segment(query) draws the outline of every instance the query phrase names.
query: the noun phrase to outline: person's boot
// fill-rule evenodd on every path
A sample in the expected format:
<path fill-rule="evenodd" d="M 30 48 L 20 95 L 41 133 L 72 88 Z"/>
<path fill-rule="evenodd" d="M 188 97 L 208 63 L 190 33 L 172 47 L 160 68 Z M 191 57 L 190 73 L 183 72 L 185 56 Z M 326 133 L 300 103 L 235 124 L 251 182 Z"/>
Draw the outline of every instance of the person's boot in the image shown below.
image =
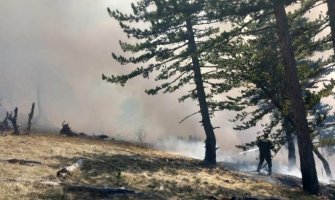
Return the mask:
<path fill-rule="evenodd" d="M 272 175 L 272 171 L 270 167 L 268 173 L 268 176 L 271 176 Z"/>

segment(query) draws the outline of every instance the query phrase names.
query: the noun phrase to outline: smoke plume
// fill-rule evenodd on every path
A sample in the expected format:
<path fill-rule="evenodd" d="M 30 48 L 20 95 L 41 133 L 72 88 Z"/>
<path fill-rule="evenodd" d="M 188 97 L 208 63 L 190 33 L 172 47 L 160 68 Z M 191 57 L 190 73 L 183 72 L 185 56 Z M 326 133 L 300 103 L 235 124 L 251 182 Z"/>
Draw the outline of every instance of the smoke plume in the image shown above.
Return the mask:
<path fill-rule="evenodd" d="M 185 90 L 178 93 L 153 96 L 149 96 L 144 93 L 145 89 L 153 87 L 154 81 L 139 78 L 131 81 L 124 87 L 109 84 L 101 80 L 101 74 L 117 74 L 124 73 L 127 67 L 121 66 L 112 59 L 111 52 L 121 53 L 118 41 L 125 38 L 116 21 L 109 17 L 106 8 L 119 9 L 126 12 L 130 11 L 131 0 L 121 1 L 109 1 L 105 0 L 93 1 L 88 0 L 76 1 L 63 0 L 48 2 L 41 0 L 4 0 L 0 8 L 0 79 L 1 117 L 5 117 L 3 112 L 13 110 L 15 106 L 19 107 L 19 120 L 22 126 L 26 123 L 28 113 L 32 102 L 36 102 L 36 117 L 37 121 L 33 128 L 54 131 L 58 131 L 64 119 L 75 131 L 90 133 L 103 133 L 109 135 L 117 135 L 124 138 L 133 138 L 136 130 L 143 126 L 148 133 L 148 141 L 172 135 L 192 135 L 203 136 L 203 130 L 199 123 L 200 117 L 193 117 L 180 125 L 179 121 L 196 110 L 197 102 L 188 102 L 179 104 L 177 99 Z M 227 118 L 219 114 L 214 120 L 214 125 L 224 127 L 216 132 L 218 137 L 235 138 L 231 126 L 223 124 Z"/>

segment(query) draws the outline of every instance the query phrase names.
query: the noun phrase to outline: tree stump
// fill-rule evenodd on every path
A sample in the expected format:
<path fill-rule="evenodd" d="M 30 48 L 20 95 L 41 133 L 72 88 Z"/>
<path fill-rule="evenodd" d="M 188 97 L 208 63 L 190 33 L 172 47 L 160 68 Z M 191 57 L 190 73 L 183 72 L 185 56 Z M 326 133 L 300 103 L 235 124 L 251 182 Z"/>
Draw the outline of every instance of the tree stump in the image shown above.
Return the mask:
<path fill-rule="evenodd" d="M 79 160 L 75 163 L 71 165 L 64 168 L 63 168 L 57 172 L 57 177 L 60 178 L 67 178 L 67 177 L 72 175 L 73 173 L 74 172 L 81 169 L 82 168 L 84 164 L 84 160 L 82 159 Z"/>

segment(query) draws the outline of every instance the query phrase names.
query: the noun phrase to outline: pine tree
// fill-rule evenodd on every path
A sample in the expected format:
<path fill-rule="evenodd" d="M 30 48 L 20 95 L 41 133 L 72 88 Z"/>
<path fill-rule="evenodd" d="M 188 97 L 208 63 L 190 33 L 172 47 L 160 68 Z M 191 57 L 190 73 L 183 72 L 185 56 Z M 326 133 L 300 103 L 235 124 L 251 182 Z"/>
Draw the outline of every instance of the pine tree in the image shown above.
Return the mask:
<path fill-rule="evenodd" d="M 294 126 L 292 113 L 286 111 L 289 105 L 285 105 L 285 101 L 289 102 L 287 98 L 283 96 L 283 90 L 286 90 L 284 79 L 280 77 L 281 71 L 276 71 L 276 73 L 271 73 L 263 68 L 276 68 L 281 69 L 282 67 L 269 66 L 269 61 L 278 62 L 278 59 L 274 56 L 267 59 L 262 54 L 258 56 L 261 60 L 258 66 L 254 62 L 253 67 L 264 70 L 253 75 L 256 79 L 251 76 L 248 79 L 256 85 L 261 91 L 254 93 L 250 92 L 246 92 L 253 101 L 250 101 L 248 106 L 256 106 L 261 99 L 268 99 L 273 106 L 258 104 L 263 109 L 258 109 L 258 113 L 252 113 L 251 120 L 246 120 L 246 114 L 238 115 L 235 121 L 246 121 L 243 126 L 238 126 L 237 130 L 244 130 L 253 126 L 265 116 L 269 114 L 269 110 L 274 113 L 271 119 L 271 123 L 264 125 L 264 132 L 270 133 L 282 121 L 282 128 L 274 130 L 273 137 L 279 146 L 287 141 L 289 152 L 289 162 L 293 157 L 294 164 L 294 144 L 291 135 L 292 130 L 291 126 Z M 309 57 L 313 56 L 314 51 L 319 51 L 323 49 L 321 46 L 325 40 L 320 40 L 314 41 L 315 36 L 323 29 L 325 22 L 319 19 L 311 22 L 307 19 L 302 17 L 306 11 L 312 7 L 309 0 L 309 4 L 303 7 L 289 16 L 290 18 L 291 31 L 293 38 L 293 45 L 298 63 L 299 78 L 303 88 L 306 108 L 311 116 L 321 114 L 314 107 L 320 104 L 320 98 L 331 95 L 330 93 L 325 95 L 325 91 L 334 87 L 334 84 L 330 81 L 329 85 L 325 85 L 325 90 L 318 93 L 311 94 L 316 101 L 308 101 L 306 97 L 310 90 L 316 87 L 316 80 L 320 80 L 323 75 L 329 73 L 330 66 L 324 67 L 328 63 L 319 61 L 315 62 L 308 61 Z M 265 42 L 278 39 L 269 37 L 261 42 L 259 37 L 257 40 L 262 44 L 261 48 L 251 47 L 257 51 L 255 54 L 260 54 L 259 52 L 266 52 L 265 55 L 273 55 L 268 53 L 276 49 L 276 45 L 267 45 L 271 48 L 264 48 Z M 266 24 L 266 25 L 255 22 L 256 25 L 249 25 L 249 27 L 266 31 L 271 29 L 272 25 Z M 325 159 L 319 155 L 316 148 L 312 149 L 320 159 L 324 165 L 325 169 L 329 167 Z M 256 143 L 252 142 L 244 145 L 238 145 L 238 147 L 244 148 L 252 146 Z M 269 82 L 267 76 L 274 80 L 273 84 L 265 84 Z M 316 128 L 310 127 L 310 132 L 315 132 Z M 286 138 L 281 137 L 281 133 L 286 133 Z M 257 85 L 257 78 L 262 78 L 258 82 L 263 83 Z M 254 56 L 245 58 L 252 61 Z M 245 32 L 255 32 L 255 30 L 248 30 Z M 258 76 L 263 73 L 267 74 L 265 76 Z M 259 27 L 267 27 L 266 30 Z M 270 35 L 275 35 L 275 33 L 270 33 Z M 330 169 L 327 174 L 331 174 Z M 328 115 L 326 112 L 322 115 Z M 268 66 L 263 67 L 264 64 Z M 256 102 L 254 99 L 258 99 Z"/>
<path fill-rule="evenodd" d="M 289 23 L 285 9 L 285 6 L 290 4 L 296 1 L 269 1 L 263 0 L 250 2 L 246 0 L 232 2 L 231 6 L 235 8 L 234 12 L 230 14 L 235 16 L 230 16 L 237 21 L 245 22 L 235 28 L 235 36 L 226 34 L 222 34 L 224 39 L 227 35 L 232 39 L 236 39 L 239 36 L 249 36 L 269 28 L 264 26 L 256 28 L 252 30 L 245 30 L 246 27 L 254 21 L 261 22 L 269 19 L 264 17 L 274 13 L 275 18 L 272 20 L 273 24 L 268 24 L 276 27 L 278 39 L 276 39 L 280 48 L 280 57 L 275 59 L 282 63 L 283 79 L 286 87 L 283 94 L 279 93 L 271 93 L 277 90 L 267 90 L 268 88 L 264 89 L 262 81 L 265 74 L 259 73 L 254 79 L 256 81 L 256 88 L 253 90 L 247 87 L 253 87 L 248 85 L 244 86 L 250 90 L 243 92 L 242 97 L 250 96 L 260 88 L 262 89 L 262 94 L 270 98 L 273 104 L 279 106 L 283 106 L 279 109 L 279 113 L 286 110 L 283 114 L 289 115 L 293 116 L 292 120 L 298 137 L 298 144 L 299 148 L 303 187 L 305 191 L 315 194 L 319 192 L 318 182 L 313 154 L 313 147 L 312 145 L 302 93 L 302 87 L 299 83 L 299 79 L 296 60 L 295 56 L 289 28 Z M 245 124 L 241 128 L 254 126 L 257 121 L 272 111 L 272 107 L 266 107 L 267 102 L 258 96 L 250 100 L 256 102 L 263 102 L 263 106 L 251 113 L 253 117 Z M 268 126 L 270 131 L 281 121 L 281 116 L 275 114 Z M 236 56 L 238 61 L 243 54 L 247 54 L 251 51 L 241 49 Z M 249 68 L 254 76 L 257 69 L 251 66 Z M 237 116 L 242 119 L 246 117 L 246 113 Z M 224 8 L 217 13 L 227 13 Z M 267 63 L 263 63 L 263 68 L 267 67 Z M 241 72 L 239 74 L 233 77 L 241 76 Z M 285 103 L 277 102 L 278 99 Z M 241 102 L 247 106 L 247 102 Z M 215 0 L 214 5 L 218 2 Z M 237 67 L 235 65 L 235 72 Z M 237 99 L 231 99 L 234 101 Z"/>
<path fill-rule="evenodd" d="M 208 105 L 213 96 L 206 94 L 206 92 L 216 85 L 224 86 L 225 84 L 218 81 L 217 71 L 210 66 L 206 65 L 204 58 L 212 47 L 208 39 L 215 36 L 218 32 L 217 24 L 218 20 L 210 17 L 210 14 L 203 11 L 207 9 L 207 0 L 202 0 L 189 1 L 187 0 L 142 0 L 132 5 L 133 14 L 124 14 L 117 10 L 112 11 L 108 9 L 110 16 L 119 21 L 121 27 L 126 34 L 130 37 L 135 38 L 137 42 L 134 44 L 119 41 L 121 48 L 126 52 L 133 53 L 134 56 L 127 57 L 113 54 L 113 58 L 123 65 L 129 64 L 133 64 L 137 65 L 136 69 L 129 73 L 124 75 L 112 75 L 109 77 L 103 75 L 103 79 L 108 82 L 124 85 L 128 80 L 138 76 L 149 78 L 151 74 L 156 75 L 155 79 L 160 85 L 145 92 L 151 95 L 157 94 L 160 90 L 164 93 L 171 93 L 187 85 L 196 86 L 191 91 L 180 98 L 180 102 L 190 98 L 198 101 L 200 110 L 195 113 L 200 113 L 202 118 L 201 122 L 204 128 L 206 136 L 205 145 L 206 150 L 204 159 L 205 163 L 212 165 L 216 164 L 216 140 L 214 130 L 211 121 L 211 117 L 212 113 L 208 110 Z M 135 23 L 139 23 L 148 28 L 137 28 Z M 215 84 L 211 82 L 215 79 Z"/>
<path fill-rule="evenodd" d="M 292 108 L 295 126 L 297 133 L 298 142 L 302 177 L 302 181 L 304 190 L 309 192 L 313 194 L 319 194 L 319 187 L 315 163 L 313 155 L 313 148 L 309 133 L 308 123 L 300 86 L 296 66 L 296 62 L 292 45 L 291 37 L 290 35 L 288 21 L 285 9 L 285 5 L 283 2 L 273 1 L 274 5 L 274 10 L 279 38 L 279 42 L 281 51 L 284 68 L 286 81 L 288 88 L 288 95 Z"/>
<path fill-rule="evenodd" d="M 315 8 L 317 8 L 322 5 L 326 3 L 327 5 L 328 10 L 327 11 L 327 16 L 329 17 L 325 17 L 320 13 L 318 21 L 322 23 L 323 27 L 318 30 L 321 34 L 325 29 L 329 27 L 331 32 L 327 35 L 319 38 L 320 44 L 324 44 L 323 45 L 324 50 L 332 48 L 335 53 L 335 2 L 332 0 L 303 0 L 305 1 L 301 1 L 301 7 L 297 13 L 295 13 L 301 15 L 306 13 Z"/>
<path fill-rule="evenodd" d="M 334 54 L 335 52 L 335 1 L 333 0 L 327 0 L 328 11 L 329 23 L 331 31 L 331 41 L 332 39 Z"/>

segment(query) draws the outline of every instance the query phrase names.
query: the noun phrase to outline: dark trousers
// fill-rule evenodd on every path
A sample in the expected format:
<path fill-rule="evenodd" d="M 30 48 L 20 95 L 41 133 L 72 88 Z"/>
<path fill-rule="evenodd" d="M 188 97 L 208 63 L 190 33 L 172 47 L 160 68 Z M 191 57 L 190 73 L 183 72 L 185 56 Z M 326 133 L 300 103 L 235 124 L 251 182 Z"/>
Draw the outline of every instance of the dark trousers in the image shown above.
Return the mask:
<path fill-rule="evenodd" d="M 261 168 L 263 164 L 263 163 L 265 159 L 268 165 L 269 173 L 270 175 L 272 171 L 272 164 L 271 155 L 265 155 L 261 154 L 260 156 L 260 160 L 258 165 L 257 172 L 260 172 Z"/>

